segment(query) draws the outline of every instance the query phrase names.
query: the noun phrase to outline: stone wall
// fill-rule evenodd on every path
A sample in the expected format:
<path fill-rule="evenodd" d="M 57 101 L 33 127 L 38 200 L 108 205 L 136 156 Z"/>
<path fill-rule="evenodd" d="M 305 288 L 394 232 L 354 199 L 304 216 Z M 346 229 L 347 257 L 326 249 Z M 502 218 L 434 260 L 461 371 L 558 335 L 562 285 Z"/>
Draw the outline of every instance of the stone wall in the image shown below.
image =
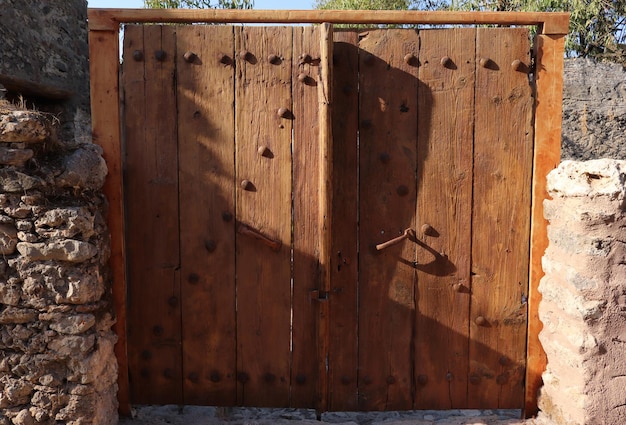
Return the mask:
<path fill-rule="evenodd" d="M 86 145 L 70 151 L 60 150 L 61 144 L 51 142 L 50 117 L 38 112 L 19 110 L 3 102 L 0 106 L 0 271 L 0 424 L 32 425 L 37 424 L 112 424 L 117 422 L 117 365 L 113 352 L 116 337 L 111 330 L 112 321 L 109 282 L 106 266 L 109 254 L 109 241 L 104 216 L 106 204 L 99 191 L 106 175 L 106 166 L 96 145 Z"/>
<path fill-rule="evenodd" d="M 545 202 L 545 214 L 549 222 L 548 232 L 550 244 L 542 261 L 545 275 L 541 281 L 539 289 L 543 296 L 538 312 L 544 325 L 539 337 L 548 357 L 548 363 L 540 398 L 540 409 L 558 425 L 626 424 L 626 161 L 610 160 L 594 160 L 586 162 L 565 161 L 548 176 L 549 191 L 553 199 Z"/>
<path fill-rule="evenodd" d="M 563 104 L 562 159 L 584 160 L 605 158 L 626 159 L 626 72 L 621 64 L 609 63 L 596 63 L 589 59 L 567 59 L 565 62 Z"/>

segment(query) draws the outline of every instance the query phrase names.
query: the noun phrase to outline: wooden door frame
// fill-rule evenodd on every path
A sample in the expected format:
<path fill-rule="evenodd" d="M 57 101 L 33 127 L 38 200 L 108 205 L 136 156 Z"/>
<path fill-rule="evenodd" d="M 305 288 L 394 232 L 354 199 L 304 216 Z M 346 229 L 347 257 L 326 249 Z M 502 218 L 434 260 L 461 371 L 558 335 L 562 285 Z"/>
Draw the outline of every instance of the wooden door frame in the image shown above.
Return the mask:
<path fill-rule="evenodd" d="M 119 364 L 118 387 L 119 413 L 130 416 L 130 402 L 126 331 L 126 262 L 124 240 L 124 206 L 119 85 L 119 43 L 120 25 L 127 23 L 281 23 L 298 24 L 311 23 L 376 24 L 473 25 L 480 24 L 536 26 L 535 51 L 535 84 L 534 139 L 531 214 L 531 239 L 529 276 L 527 354 L 524 415 L 529 417 L 537 413 L 537 397 L 547 360 L 538 338 L 542 325 L 538 316 L 538 305 L 541 299 L 538 286 L 543 273 L 541 259 L 548 245 L 547 223 L 543 216 L 543 200 L 547 198 L 546 176 L 560 161 L 564 51 L 564 41 L 569 29 L 569 13 L 517 12 L 371 11 L 289 10 L 241 10 L 88 9 L 89 31 L 91 103 L 93 141 L 101 146 L 109 170 L 103 190 L 109 201 L 108 224 L 111 235 L 111 252 L 110 263 L 113 281 L 113 296 L 117 320 L 114 329 L 119 338 L 114 350 Z M 325 143 L 325 153 L 332 147 L 332 137 L 326 135 L 319 140 Z M 330 227 L 318 222 L 326 236 L 330 236 Z M 330 208 L 330 198 L 326 198 L 320 208 Z M 325 169 L 327 183 L 333 170 Z M 323 257 L 330 256 L 330 249 L 322 250 Z M 320 258 L 321 263 L 329 264 L 331 258 Z M 326 403 L 321 399 L 319 409 L 323 411 Z M 326 190 L 322 196 L 329 196 Z"/>

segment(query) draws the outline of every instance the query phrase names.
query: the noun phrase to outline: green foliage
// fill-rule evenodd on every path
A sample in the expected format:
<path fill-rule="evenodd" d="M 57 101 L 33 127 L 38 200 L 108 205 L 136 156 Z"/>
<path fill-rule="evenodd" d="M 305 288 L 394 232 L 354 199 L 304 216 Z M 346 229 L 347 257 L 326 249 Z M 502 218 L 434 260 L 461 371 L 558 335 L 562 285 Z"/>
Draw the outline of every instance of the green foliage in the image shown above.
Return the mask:
<path fill-rule="evenodd" d="M 230 9 L 252 9 L 254 5 L 254 0 L 217 0 L 217 2 L 210 0 L 144 0 L 144 8 L 160 8 L 164 9 L 175 8 L 190 8 L 205 9 L 209 8 Z"/>
<path fill-rule="evenodd" d="M 626 0 L 316 0 L 315 7 L 319 9 L 352 9 L 375 10 L 405 10 L 409 9 L 424 10 L 462 10 L 485 11 L 567 11 L 571 13 L 570 30 L 567 40 L 566 49 L 570 55 L 626 63 Z"/>

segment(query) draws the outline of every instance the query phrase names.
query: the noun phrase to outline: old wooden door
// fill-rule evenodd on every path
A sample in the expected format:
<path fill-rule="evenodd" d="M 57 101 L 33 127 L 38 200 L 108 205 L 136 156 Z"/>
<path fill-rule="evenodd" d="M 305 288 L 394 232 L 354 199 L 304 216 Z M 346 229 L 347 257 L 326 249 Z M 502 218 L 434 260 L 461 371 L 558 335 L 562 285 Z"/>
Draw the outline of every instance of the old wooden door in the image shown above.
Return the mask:
<path fill-rule="evenodd" d="M 127 249 L 129 285 L 128 348 L 132 403 L 147 403 L 315 407 L 332 410 L 367 410 L 522 407 L 523 398 L 532 139 L 531 128 L 532 109 L 528 31 L 524 29 L 476 29 L 336 31 L 333 87 L 334 177 L 331 291 L 319 291 L 317 98 L 319 61 L 319 27 L 241 27 L 196 25 L 192 26 L 126 26 L 122 80 L 124 118 Z M 379 251 L 375 246 L 402 235 L 407 228 L 409 237 Z"/>

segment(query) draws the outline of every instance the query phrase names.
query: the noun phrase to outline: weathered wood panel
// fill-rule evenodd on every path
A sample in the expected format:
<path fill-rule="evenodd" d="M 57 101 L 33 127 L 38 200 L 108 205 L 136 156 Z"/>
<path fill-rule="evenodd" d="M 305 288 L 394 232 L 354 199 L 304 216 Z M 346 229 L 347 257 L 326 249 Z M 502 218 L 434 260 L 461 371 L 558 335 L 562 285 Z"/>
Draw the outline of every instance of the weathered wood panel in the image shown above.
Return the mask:
<path fill-rule="evenodd" d="M 313 290 L 319 287 L 319 273 L 317 257 L 320 249 L 320 232 L 317 225 L 320 211 L 316 208 L 319 190 L 319 182 L 316 176 L 319 170 L 318 115 L 317 95 L 319 72 L 319 27 L 295 27 L 293 34 L 293 59 L 292 81 L 294 126 L 293 153 L 293 199 L 294 205 L 293 220 L 294 224 L 293 245 L 293 344 L 291 382 L 291 405 L 295 407 L 311 407 L 316 405 L 316 395 L 319 371 L 317 363 L 318 353 L 316 347 L 320 347 L 318 316 L 321 301 L 315 301 Z"/>
<path fill-rule="evenodd" d="M 234 28 L 225 26 L 177 26 L 177 74 L 180 216 L 181 256 L 181 307 L 185 320 L 182 328 L 184 403 L 195 405 L 234 405 L 236 400 L 236 332 L 235 265 L 235 238 L 234 101 L 234 68 L 231 61 L 234 49 Z"/>
<path fill-rule="evenodd" d="M 237 352 L 238 404 L 258 406 L 288 406 L 290 394 L 291 246 L 292 161 L 291 156 L 292 122 L 294 118 L 292 108 L 291 85 L 292 59 L 292 27 L 244 27 L 236 29 L 236 175 L 236 217 L 238 229 L 236 237 L 237 315 Z M 259 234 L 283 245 L 276 251 L 250 233 Z M 276 53 L 277 46 L 281 47 L 279 65 L 270 63 L 269 56 Z M 266 146 L 272 153 L 272 158 L 263 157 L 258 151 Z"/>
<path fill-rule="evenodd" d="M 415 366 L 416 398 L 414 407 L 418 409 L 452 409 L 467 406 L 467 386 L 470 285 L 472 172 L 474 116 L 475 28 L 420 31 L 420 75 L 418 125 L 419 130 L 417 175 L 418 179 L 417 203 L 418 237 L 422 242 L 417 254 L 418 286 L 415 343 Z"/>
<path fill-rule="evenodd" d="M 376 250 L 376 245 L 399 236 L 408 228 L 415 228 L 416 186 L 417 91 L 418 85 L 416 65 L 404 61 L 406 54 L 418 54 L 419 42 L 417 32 L 409 30 L 377 30 L 360 33 L 360 62 L 359 79 L 360 101 L 360 121 L 359 240 L 359 408 L 365 410 L 394 410 L 411 408 L 413 388 L 412 340 L 415 317 L 415 243 L 407 240 L 381 251 Z"/>
<path fill-rule="evenodd" d="M 478 408 L 482 407 L 519 408 L 523 406 L 527 307 L 530 205 L 532 158 L 532 100 L 528 74 L 530 62 L 529 34 L 527 29 L 491 29 L 479 28 L 477 32 L 477 50 L 474 185 L 474 195 L 472 229 L 472 291 L 470 340 L 470 377 L 469 406 Z"/>
<path fill-rule="evenodd" d="M 133 403 L 182 403 L 181 370 L 181 312 L 179 303 L 171 301 L 180 299 L 179 267 L 178 196 L 178 162 L 176 124 L 176 98 L 174 82 L 175 58 L 175 28 L 168 26 L 128 26 L 125 34 L 123 83 L 124 81 L 125 181 L 127 212 L 126 228 L 129 271 L 128 314 L 128 344 L 131 391 Z"/>
<path fill-rule="evenodd" d="M 357 241 L 358 233 L 357 184 L 358 168 L 358 31 L 335 30 L 334 36 L 333 111 L 332 109 L 334 147 L 332 251 L 336 262 L 331 271 L 331 289 L 329 299 L 330 315 L 329 370 L 329 411 L 353 411 L 358 409 L 357 390 L 358 338 L 357 330 L 358 318 L 358 248 Z"/>
<path fill-rule="evenodd" d="M 535 125 L 535 136 L 533 166 L 531 233 L 530 276 L 528 302 L 528 325 L 525 412 L 526 418 L 535 415 L 538 410 L 537 404 L 538 392 L 542 384 L 541 376 L 547 364 L 547 359 L 538 337 L 543 325 L 539 319 L 538 308 L 541 298 L 538 288 L 543 273 L 541 261 L 548 244 L 547 225 L 543 212 L 543 200 L 548 197 L 546 175 L 560 163 L 562 108 L 564 43 L 565 34 L 555 36 L 536 35 L 534 44 L 536 74 Z"/>

